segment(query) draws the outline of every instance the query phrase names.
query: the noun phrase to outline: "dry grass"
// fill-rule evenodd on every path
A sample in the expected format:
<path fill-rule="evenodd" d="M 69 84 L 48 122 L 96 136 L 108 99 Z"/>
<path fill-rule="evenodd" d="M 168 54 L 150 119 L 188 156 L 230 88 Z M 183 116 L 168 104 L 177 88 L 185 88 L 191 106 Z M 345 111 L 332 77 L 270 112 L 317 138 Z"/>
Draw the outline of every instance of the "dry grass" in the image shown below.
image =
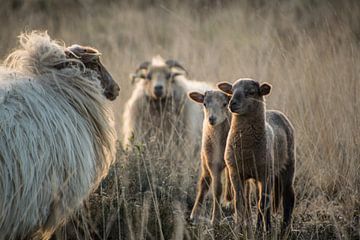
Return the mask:
<path fill-rule="evenodd" d="M 295 126 L 297 145 L 297 171 L 295 184 L 297 199 L 294 215 L 294 229 L 291 239 L 360 239 L 360 233 L 360 82 L 360 48 L 359 44 L 360 6 L 356 1 L 320 3 L 316 1 L 271 1 L 256 1 L 220 4 L 215 2 L 204 6 L 203 1 L 197 1 L 190 6 L 174 0 L 170 2 L 155 1 L 143 6 L 139 0 L 132 4 L 107 1 L 100 3 L 96 1 L 56 1 L 34 0 L 23 2 L 6 0 L 1 11 L 0 55 L 5 56 L 15 45 L 14 37 L 24 30 L 47 29 L 51 35 L 68 43 L 88 44 L 96 47 L 102 51 L 104 61 L 121 87 L 121 95 L 113 105 L 119 130 L 124 103 L 129 96 L 132 88 L 128 76 L 139 63 L 158 53 L 165 57 L 177 59 L 187 67 L 193 78 L 209 82 L 232 81 L 240 77 L 250 77 L 273 84 L 273 92 L 267 99 L 268 107 L 281 110 L 287 114 Z M 118 161 L 101 187 L 90 199 L 86 209 L 78 213 L 78 217 L 62 230 L 69 238 L 120 239 L 206 239 L 247 238 L 235 232 L 231 223 L 225 223 L 215 230 L 205 223 L 195 226 L 188 225 L 187 219 L 194 200 L 199 160 L 183 148 L 164 149 L 162 143 L 153 142 L 136 146 L 133 151 L 124 151 L 119 147 Z"/>

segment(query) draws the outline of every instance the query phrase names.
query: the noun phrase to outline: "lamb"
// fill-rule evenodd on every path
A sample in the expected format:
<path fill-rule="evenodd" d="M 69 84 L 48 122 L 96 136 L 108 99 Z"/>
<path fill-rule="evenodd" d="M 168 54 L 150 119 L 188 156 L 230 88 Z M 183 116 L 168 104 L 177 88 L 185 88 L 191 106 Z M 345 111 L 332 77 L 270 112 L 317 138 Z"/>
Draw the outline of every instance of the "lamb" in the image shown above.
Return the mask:
<path fill-rule="evenodd" d="M 137 82 L 134 90 L 130 98 L 127 102 L 123 116 L 123 123 L 124 145 L 128 146 L 131 141 L 150 142 L 153 138 L 158 142 L 167 142 L 171 139 L 186 139 L 187 146 L 191 146 L 200 140 L 202 128 L 201 124 L 203 115 L 201 107 L 187 99 L 187 92 L 192 91 L 204 91 L 210 89 L 209 85 L 205 83 L 196 81 L 191 81 L 187 79 L 187 72 L 181 64 L 174 60 L 169 60 L 165 61 L 161 56 L 156 56 L 149 62 L 143 62 L 132 76 L 133 82 Z"/>
<path fill-rule="evenodd" d="M 220 200 L 222 192 L 221 173 L 225 169 L 224 154 L 228 132 L 230 128 L 230 123 L 231 117 L 230 113 L 227 109 L 228 103 L 230 98 L 225 94 L 219 91 L 207 91 L 203 94 L 196 92 L 191 92 L 188 94 L 189 98 L 204 105 L 204 114 L 202 138 L 201 159 L 201 175 L 198 184 L 198 190 L 196 200 L 191 213 L 190 219 L 195 222 L 197 221 L 199 214 L 199 207 L 203 202 L 210 185 L 212 186 L 213 202 L 213 206 L 211 223 L 213 224 L 217 222 L 221 214 Z M 227 171 L 226 172 L 226 189 L 230 186 Z M 226 196 L 227 200 L 231 199 L 230 193 L 232 189 L 228 189 Z"/>
<path fill-rule="evenodd" d="M 227 140 L 225 154 L 225 160 L 229 173 L 233 190 L 234 198 L 235 219 L 238 219 L 238 215 L 241 205 L 241 198 L 243 198 L 242 187 L 247 179 L 254 179 L 257 184 L 258 190 L 258 220 L 257 225 L 259 230 L 263 230 L 265 221 L 266 230 L 271 230 L 270 213 L 270 194 L 273 189 L 274 193 L 274 199 L 273 199 L 275 210 L 278 208 L 281 196 L 283 203 L 283 215 L 282 232 L 288 231 L 291 227 L 291 219 L 295 201 L 295 195 L 293 185 L 295 170 L 295 152 L 294 129 L 287 117 L 282 113 L 278 111 L 266 111 L 264 96 L 269 94 L 272 86 L 266 83 L 261 84 L 257 81 L 250 79 L 239 79 L 233 84 L 225 82 L 217 84 L 218 88 L 232 97 L 229 103 L 229 109 L 232 114 L 232 118 L 231 125 Z"/>
<path fill-rule="evenodd" d="M 99 60 L 100 52 L 93 48 L 76 45 L 66 48 L 50 38 L 47 32 L 35 32 L 19 35 L 20 47 L 9 55 L 0 69 L 0 215 L 0 239 L 49 239 L 57 227 L 61 225 L 92 191 L 107 173 L 115 155 L 115 133 L 112 112 L 106 103 L 106 99 L 113 100 L 119 95 L 119 87 Z"/>

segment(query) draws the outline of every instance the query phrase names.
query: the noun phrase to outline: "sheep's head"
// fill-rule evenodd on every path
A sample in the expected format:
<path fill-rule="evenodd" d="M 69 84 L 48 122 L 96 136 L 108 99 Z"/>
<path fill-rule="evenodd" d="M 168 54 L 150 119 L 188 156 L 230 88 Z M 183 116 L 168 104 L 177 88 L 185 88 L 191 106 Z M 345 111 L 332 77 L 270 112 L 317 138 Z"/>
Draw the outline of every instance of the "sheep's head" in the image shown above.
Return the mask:
<path fill-rule="evenodd" d="M 101 53 L 97 50 L 93 48 L 84 46 L 76 45 L 72 45 L 66 49 L 65 53 L 68 58 L 72 58 L 80 60 L 86 67 L 97 72 L 101 85 L 104 89 L 104 94 L 107 99 L 111 100 L 115 100 L 119 93 L 120 89 L 118 85 L 114 80 L 103 64 L 101 62 L 100 57 Z"/>
<path fill-rule="evenodd" d="M 202 94 L 198 92 L 190 92 L 188 95 L 189 98 L 198 103 L 202 103 L 204 107 L 205 119 L 211 125 L 215 126 L 221 123 L 227 119 L 228 115 L 228 110 L 227 108 L 230 98 L 228 95 L 223 93 L 219 91 L 214 90 L 212 91 L 207 91 L 203 94 Z"/>
<path fill-rule="evenodd" d="M 264 103 L 264 96 L 269 94 L 271 89 L 271 85 L 267 83 L 262 83 L 261 86 L 258 81 L 251 79 L 239 79 L 233 84 L 225 82 L 218 83 L 217 87 L 231 97 L 229 104 L 229 110 L 233 113 L 237 115 L 248 115 L 257 112 L 259 108 L 262 108 Z"/>
<path fill-rule="evenodd" d="M 173 84 L 175 81 L 175 77 L 179 75 L 186 75 L 187 73 L 185 69 L 175 60 L 170 60 L 164 61 L 164 59 L 159 56 L 155 56 L 151 62 L 145 62 L 141 64 L 133 75 L 131 80 L 139 80 L 143 81 L 145 91 L 146 95 L 156 100 L 163 99 L 171 96 L 173 92 L 172 90 Z"/>

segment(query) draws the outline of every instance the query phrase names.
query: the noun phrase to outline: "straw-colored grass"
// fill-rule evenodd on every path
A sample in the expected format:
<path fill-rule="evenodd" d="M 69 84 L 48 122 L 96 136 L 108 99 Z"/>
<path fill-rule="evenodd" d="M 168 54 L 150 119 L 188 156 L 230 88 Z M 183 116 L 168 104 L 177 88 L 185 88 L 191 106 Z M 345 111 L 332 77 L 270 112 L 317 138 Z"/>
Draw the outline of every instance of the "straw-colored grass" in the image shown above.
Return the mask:
<path fill-rule="evenodd" d="M 287 1 L 248 1 L 206 4 L 201 1 L 153 1 L 153 5 L 139 2 L 118 4 L 112 1 L 61 1 L 30 0 L 23 4 L 12 4 L 22 2 L 6 0 L 1 11 L 0 54 L 4 57 L 14 45 L 16 36 L 22 30 L 47 29 L 53 37 L 64 40 L 68 44 L 75 43 L 92 45 L 102 51 L 104 63 L 121 86 L 120 97 L 113 103 L 117 124 L 117 129 L 121 129 L 123 107 L 130 94 L 132 86 L 128 77 L 138 64 L 157 54 L 178 60 L 187 68 L 194 79 L 215 83 L 219 81 L 233 81 L 241 77 L 249 77 L 271 83 L 274 89 L 267 99 L 267 108 L 281 110 L 291 119 L 296 130 L 297 151 L 297 168 L 295 186 L 297 197 L 291 239 L 360 239 L 360 83 L 360 49 L 359 42 L 360 8 L 356 1 Z M 233 224 L 225 221 L 221 226 L 214 229 L 205 222 L 193 227 L 187 222 L 194 199 L 200 157 L 190 154 L 185 143 L 179 148 L 164 149 L 163 144 L 157 141 L 138 145 L 131 151 L 125 151 L 119 147 L 118 161 L 97 193 L 93 194 L 87 205 L 60 233 L 77 238 L 112 239 L 218 239 L 247 238 Z M 209 218 L 210 208 L 209 203 L 204 214 Z M 278 223 L 281 217 L 276 215 L 273 223 Z"/>

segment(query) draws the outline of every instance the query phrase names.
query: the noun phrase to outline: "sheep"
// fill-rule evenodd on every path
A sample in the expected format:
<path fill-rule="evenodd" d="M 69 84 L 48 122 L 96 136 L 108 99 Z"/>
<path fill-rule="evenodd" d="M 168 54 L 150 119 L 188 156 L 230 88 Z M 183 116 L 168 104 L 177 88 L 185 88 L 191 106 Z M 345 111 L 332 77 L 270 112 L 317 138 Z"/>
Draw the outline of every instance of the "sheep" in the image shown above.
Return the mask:
<path fill-rule="evenodd" d="M 50 38 L 46 32 L 33 32 L 19 35 L 20 48 L 10 54 L 0 68 L 0 218 L 0 239 L 49 239 L 53 233 L 97 186 L 101 180 L 107 173 L 115 155 L 115 144 L 116 138 L 112 113 L 106 103 L 106 99 L 113 100 L 118 96 L 119 88 L 99 59 L 100 52 L 93 48 L 76 45 L 66 48 Z"/>
<path fill-rule="evenodd" d="M 276 211 L 282 196 L 283 202 L 283 215 L 282 232 L 288 231 L 291 227 L 291 219 L 295 201 L 295 194 L 293 185 L 295 170 L 295 150 L 294 129 L 288 118 L 282 113 L 278 111 L 266 111 L 264 96 L 269 94 L 272 86 L 266 83 L 261 84 L 253 79 L 239 79 L 233 84 L 222 82 L 217 85 L 219 89 L 232 96 L 229 103 L 229 109 L 232 114 L 232 118 L 231 125 L 226 144 L 225 157 L 225 161 L 228 169 L 233 190 L 234 198 L 235 219 L 238 219 L 238 214 L 241 206 L 240 202 L 243 195 L 241 189 L 247 179 L 254 179 L 257 184 L 258 190 L 258 215 L 257 228 L 262 231 L 264 228 L 264 223 L 267 231 L 271 230 L 270 213 L 270 196 L 272 189 L 274 194 L 273 204 Z M 246 215 L 250 214 L 245 211 Z"/>
<path fill-rule="evenodd" d="M 202 91 L 209 90 L 210 86 L 203 82 L 193 81 L 187 80 L 187 72 L 181 64 L 174 60 L 169 60 L 165 61 L 161 56 L 154 56 L 151 62 L 148 61 L 141 64 L 133 75 L 132 78 L 136 85 L 129 100 L 127 101 L 123 117 L 123 123 L 124 146 L 129 146 L 131 141 L 150 142 L 153 138 L 160 142 L 169 142 L 171 138 L 175 140 L 180 139 L 186 139 L 186 143 L 190 146 L 198 142 L 201 136 L 202 125 L 201 124 L 203 115 L 201 107 L 187 99 L 187 92 L 192 91 Z"/>
<path fill-rule="evenodd" d="M 198 103 L 203 104 L 204 114 L 202 138 L 201 159 L 201 175 L 198 184 L 198 189 L 195 203 L 190 216 L 190 220 L 197 223 L 199 212 L 199 207 L 203 202 L 210 185 L 212 186 L 213 201 L 212 216 L 211 223 L 213 224 L 217 222 L 221 213 L 220 200 L 222 192 L 221 173 L 225 169 L 224 154 L 228 132 L 230 128 L 230 123 L 231 117 L 230 113 L 227 109 L 228 103 L 230 98 L 225 94 L 219 91 L 211 90 L 202 94 L 198 92 L 191 92 L 188 94 L 189 98 Z M 230 195 L 232 189 L 228 189 L 225 195 L 228 200 L 232 199 Z M 230 186 L 227 171 L 225 171 L 226 179 L 226 189 Z"/>

